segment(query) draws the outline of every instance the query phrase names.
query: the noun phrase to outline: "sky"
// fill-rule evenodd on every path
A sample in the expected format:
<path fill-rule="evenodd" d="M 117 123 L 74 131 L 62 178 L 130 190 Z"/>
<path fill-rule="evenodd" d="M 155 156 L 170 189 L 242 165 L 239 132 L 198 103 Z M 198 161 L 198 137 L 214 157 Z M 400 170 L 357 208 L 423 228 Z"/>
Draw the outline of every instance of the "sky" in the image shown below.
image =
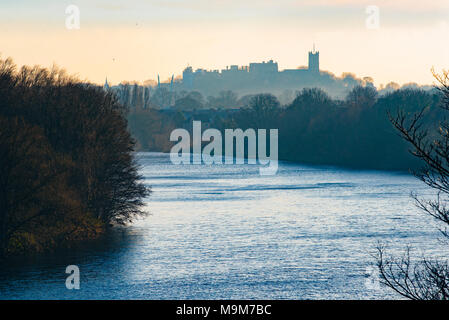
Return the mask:
<path fill-rule="evenodd" d="M 360 77 L 371 76 L 378 86 L 392 81 L 402 84 L 413 82 L 424 84 L 434 83 L 431 70 L 449 69 L 449 0 L 270 0 L 121 0 L 117 1 L 91 0 L 52 1 L 18 0 L 10 1 L 0 0 L 0 52 L 2 57 L 12 57 L 18 65 L 38 65 L 49 67 L 55 64 L 84 80 L 102 84 L 107 76 L 109 83 L 115 84 L 125 81 L 143 81 L 157 78 L 158 73 L 162 81 L 180 74 L 186 66 L 208 69 L 222 69 L 229 65 L 241 65 L 273 59 L 278 62 L 280 69 L 290 69 L 307 65 L 307 54 L 314 44 L 320 52 L 320 68 L 339 76 L 344 72 L 351 72 Z M 79 29 L 67 29 L 66 20 L 73 22 L 73 11 L 65 12 L 70 4 L 79 8 Z"/>

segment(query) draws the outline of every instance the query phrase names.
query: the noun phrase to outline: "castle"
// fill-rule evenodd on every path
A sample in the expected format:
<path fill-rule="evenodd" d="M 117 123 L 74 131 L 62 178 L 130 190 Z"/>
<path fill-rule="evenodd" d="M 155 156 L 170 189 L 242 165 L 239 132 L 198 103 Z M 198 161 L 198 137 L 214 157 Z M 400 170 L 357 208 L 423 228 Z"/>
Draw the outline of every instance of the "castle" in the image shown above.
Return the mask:
<path fill-rule="evenodd" d="M 272 60 L 257 63 L 253 62 L 246 66 L 231 65 L 221 70 L 212 70 L 198 69 L 194 70 L 190 65 L 182 71 L 182 79 L 174 79 L 174 75 L 168 82 L 160 82 L 158 75 L 157 85 L 120 84 L 110 88 L 107 79 L 104 86 L 105 90 L 113 90 L 124 104 L 132 106 L 139 105 L 146 108 L 153 104 L 163 108 L 175 105 L 176 98 L 185 96 L 186 92 L 197 91 L 206 99 L 210 97 L 217 97 L 222 94 L 227 95 L 231 91 L 239 97 L 262 93 L 270 93 L 289 101 L 296 92 L 304 88 L 321 88 L 331 96 L 341 98 L 345 97 L 349 90 L 357 85 L 361 85 L 363 81 L 350 74 L 343 74 L 340 78 L 335 76 L 331 73 L 320 69 L 320 53 L 314 48 L 308 54 L 308 66 L 291 69 L 279 70 L 278 63 Z"/>
<path fill-rule="evenodd" d="M 220 91 L 225 90 L 232 90 L 241 93 L 253 93 L 262 90 L 268 90 L 275 91 L 292 87 L 296 88 L 303 85 L 310 85 L 325 81 L 327 73 L 321 73 L 319 65 L 319 52 L 314 49 L 309 52 L 308 68 L 286 69 L 279 72 L 278 63 L 271 60 L 258 63 L 251 63 L 247 66 L 240 67 L 236 65 L 229 66 L 225 69 L 212 71 L 201 69 L 194 70 L 190 66 L 184 69 L 181 82 L 176 84 L 176 88 L 189 91 L 194 90 L 207 94 L 215 94 Z"/>

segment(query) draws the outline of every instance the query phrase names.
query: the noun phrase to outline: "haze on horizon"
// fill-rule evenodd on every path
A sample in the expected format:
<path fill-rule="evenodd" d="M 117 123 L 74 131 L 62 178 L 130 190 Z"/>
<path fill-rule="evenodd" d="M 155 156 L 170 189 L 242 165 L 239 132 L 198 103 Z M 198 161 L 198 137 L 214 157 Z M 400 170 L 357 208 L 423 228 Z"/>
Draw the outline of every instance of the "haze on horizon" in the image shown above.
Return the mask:
<path fill-rule="evenodd" d="M 208 69 L 223 69 L 232 64 L 242 65 L 272 59 L 278 62 L 281 70 L 307 65 L 307 53 L 315 42 L 321 54 L 320 59 L 321 68 L 339 76 L 344 72 L 353 72 L 359 77 L 371 76 L 377 86 L 392 81 L 402 84 L 411 82 L 430 84 L 434 83 L 430 70 L 433 66 L 438 71 L 449 67 L 449 44 L 445 40 L 449 32 L 449 4 L 447 0 L 435 0 L 424 3 L 418 0 L 313 0 L 281 1 L 251 0 L 241 3 L 236 0 L 221 1 L 217 0 L 134 0 L 128 1 L 80 0 L 67 2 L 44 0 L 39 2 L 28 0 L 6 3 L 2 0 L 0 14 L 1 53 L 3 57 L 12 57 L 17 64 L 50 66 L 56 64 L 86 80 L 101 84 L 106 76 L 113 85 L 122 81 L 143 81 L 157 78 L 158 73 L 163 80 L 179 75 L 186 66 Z M 80 7 L 80 30 L 68 30 L 65 25 L 66 16 L 65 9 L 70 3 Z M 366 28 L 367 15 L 366 7 L 374 4 L 380 8 L 379 29 Z"/>

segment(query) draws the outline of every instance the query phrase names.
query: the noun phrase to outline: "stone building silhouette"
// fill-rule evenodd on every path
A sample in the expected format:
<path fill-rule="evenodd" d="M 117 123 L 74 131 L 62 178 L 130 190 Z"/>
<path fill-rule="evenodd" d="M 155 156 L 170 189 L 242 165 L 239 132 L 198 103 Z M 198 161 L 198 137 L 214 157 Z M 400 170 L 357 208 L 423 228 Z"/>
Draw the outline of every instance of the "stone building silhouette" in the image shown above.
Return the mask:
<path fill-rule="evenodd" d="M 308 67 L 308 71 L 310 72 L 319 73 L 319 51 L 315 51 L 315 47 L 312 49 L 314 50 L 309 52 Z"/>

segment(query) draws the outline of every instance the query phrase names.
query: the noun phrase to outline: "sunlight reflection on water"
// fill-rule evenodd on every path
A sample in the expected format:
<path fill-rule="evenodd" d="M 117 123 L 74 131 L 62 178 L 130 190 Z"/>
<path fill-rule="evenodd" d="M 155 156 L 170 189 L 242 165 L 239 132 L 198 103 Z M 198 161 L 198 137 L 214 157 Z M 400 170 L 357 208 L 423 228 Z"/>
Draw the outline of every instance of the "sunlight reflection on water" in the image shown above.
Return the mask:
<path fill-rule="evenodd" d="M 153 153 L 140 153 L 139 158 L 146 183 L 152 186 L 153 192 L 148 200 L 146 209 L 150 215 L 128 227 L 114 230 L 106 238 L 85 246 L 56 254 L 26 259 L 15 259 L 0 268 L 0 298 L 65 299 L 326 299 L 366 299 L 395 297 L 387 289 L 371 290 L 365 287 L 366 271 L 373 261 L 372 257 L 378 240 L 389 241 L 392 252 L 400 253 L 408 242 L 421 250 L 438 253 L 443 252 L 436 239 L 438 233 L 432 220 L 418 213 L 409 195 L 412 190 L 422 194 L 430 192 L 418 180 L 407 174 L 375 171 L 354 171 L 328 167 L 314 167 L 282 162 L 276 176 L 259 176 L 257 166 L 240 165 L 206 166 L 176 166 L 171 164 L 167 154 Z M 70 291 L 65 288 L 65 265 L 78 264 L 81 274 L 81 290 Z"/>

